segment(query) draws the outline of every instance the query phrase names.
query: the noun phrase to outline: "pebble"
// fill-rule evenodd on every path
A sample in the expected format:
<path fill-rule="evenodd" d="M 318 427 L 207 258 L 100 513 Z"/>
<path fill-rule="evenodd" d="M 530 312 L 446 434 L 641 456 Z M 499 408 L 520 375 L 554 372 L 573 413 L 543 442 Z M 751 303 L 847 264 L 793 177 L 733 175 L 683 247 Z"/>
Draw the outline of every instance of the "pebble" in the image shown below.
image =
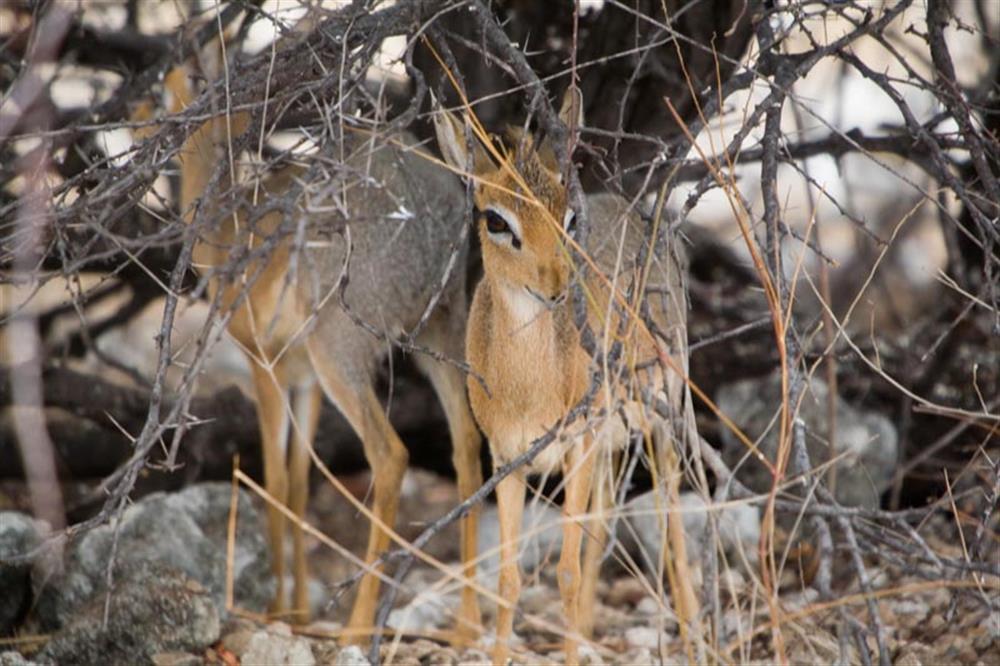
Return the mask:
<path fill-rule="evenodd" d="M 241 659 L 241 663 L 245 666 L 261 665 L 274 666 L 312 666 L 316 663 L 309 642 L 303 638 L 292 636 L 290 627 L 282 623 L 274 623 L 265 630 L 255 632 L 250 638 Z M 287 628 L 288 634 L 283 633 Z"/>
<path fill-rule="evenodd" d="M 554 606 L 561 612 L 561 606 L 559 600 L 551 589 L 543 585 L 534 585 L 524 589 L 521 594 L 519 601 L 520 610 L 525 613 L 536 615 L 540 615 Z"/>
<path fill-rule="evenodd" d="M 922 662 L 914 651 L 904 649 L 895 660 L 894 666 L 923 666 Z"/>
<path fill-rule="evenodd" d="M 310 623 L 306 628 L 309 635 L 319 636 L 334 637 L 342 630 L 343 626 L 341 623 L 328 620 L 318 620 Z"/>
<path fill-rule="evenodd" d="M 488 654 L 480 649 L 470 648 L 464 651 L 460 656 L 460 663 L 464 666 L 490 666 L 491 660 Z"/>
<path fill-rule="evenodd" d="M 628 605 L 633 606 L 640 602 L 647 594 L 647 589 L 645 585 L 634 577 L 627 577 L 616 580 L 612 585 L 607 596 L 607 603 L 611 606 L 616 607 L 624 605 Z"/>
<path fill-rule="evenodd" d="M 746 587 L 746 582 L 742 574 L 738 571 L 734 569 L 729 569 L 722 572 L 720 576 L 721 580 L 720 583 L 723 590 L 728 593 L 737 596 L 744 592 Z"/>
<path fill-rule="evenodd" d="M 808 588 L 801 591 L 783 596 L 782 601 L 787 610 L 791 611 L 795 611 L 803 609 L 811 605 L 817 601 L 819 597 L 819 593 L 813 588 Z"/>
<path fill-rule="evenodd" d="M 624 666 L 645 666 L 657 663 L 653 656 L 653 653 L 647 648 L 634 648 L 625 653 L 623 656 L 617 659 L 615 663 Z"/>
<path fill-rule="evenodd" d="M 661 639 L 665 642 L 669 640 L 666 635 L 651 627 L 632 627 L 625 630 L 625 640 L 629 647 L 636 648 L 645 648 L 651 650 L 658 650 Z"/>
<path fill-rule="evenodd" d="M 994 642 L 995 641 L 1000 642 L 1000 614 L 990 613 L 983 620 L 980 624 L 980 626 L 985 628 L 988 634 Z"/>
<path fill-rule="evenodd" d="M 640 615 L 649 616 L 653 616 L 659 614 L 663 609 L 662 605 L 653 596 L 647 595 L 640 600 L 636 606 L 636 613 Z"/>
<path fill-rule="evenodd" d="M 352 645 L 346 647 L 340 651 L 336 658 L 335 666 L 371 666 L 370 663 L 359 646 Z"/>
<path fill-rule="evenodd" d="M 973 647 L 978 651 L 985 651 L 997 644 L 996 638 L 984 632 L 974 637 L 972 640 Z"/>
<path fill-rule="evenodd" d="M 925 633 L 931 636 L 939 636 L 946 628 L 947 624 L 940 612 L 932 615 L 926 622 L 925 629 Z"/>
<path fill-rule="evenodd" d="M 203 659 L 199 656 L 194 654 L 183 652 L 164 652 L 152 655 L 151 660 L 154 666 L 199 666 L 203 663 Z"/>
<path fill-rule="evenodd" d="M 577 646 L 578 652 L 578 663 L 582 666 L 602 666 L 606 663 L 592 646 L 586 643 L 581 643 Z M 549 659 L 554 659 L 559 663 L 565 663 L 565 657 L 562 650 L 545 655 Z"/>
<path fill-rule="evenodd" d="M 460 663 L 458 655 L 453 649 L 445 647 L 437 647 L 434 649 L 430 650 L 428 654 L 420 659 L 421 664 L 426 664 L 429 666 L 450 666 Z"/>
<path fill-rule="evenodd" d="M 446 623 L 448 609 L 456 606 L 457 600 L 435 591 L 428 591 L 419 595 L 404 607 L 395 609 L 391 611 L 386 623 L 388 627 L 401 631 L 416 633 L 425 633 L 440 628 Z"/>
<path fill-rule="evenodd" d="M 237 656 L 240 657 L 246 652 L 252 638 L 257 630 L 242 628 L 227 634 L 221 641 L 222 645 Z"/>

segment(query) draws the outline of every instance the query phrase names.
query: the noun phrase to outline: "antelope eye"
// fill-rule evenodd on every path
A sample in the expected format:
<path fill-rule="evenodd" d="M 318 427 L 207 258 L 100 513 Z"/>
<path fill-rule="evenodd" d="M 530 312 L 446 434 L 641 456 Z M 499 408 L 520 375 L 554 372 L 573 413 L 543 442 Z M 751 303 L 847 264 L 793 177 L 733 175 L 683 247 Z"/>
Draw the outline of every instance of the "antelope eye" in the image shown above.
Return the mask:
<path fill-rule="evenodd" d="M 486 220 L 486 226 L 488 231 L 495 234 L 512 233 L 508 224 L 502 215 L 491 209 L 489 209 L 484 213 Z"/>
<path fill-rule="evenodd" d="M 568 208 L 564 217 L 564 229 L 568 234 L 573 235 L 576 230 L 576 215 L 573 210 Z"/>

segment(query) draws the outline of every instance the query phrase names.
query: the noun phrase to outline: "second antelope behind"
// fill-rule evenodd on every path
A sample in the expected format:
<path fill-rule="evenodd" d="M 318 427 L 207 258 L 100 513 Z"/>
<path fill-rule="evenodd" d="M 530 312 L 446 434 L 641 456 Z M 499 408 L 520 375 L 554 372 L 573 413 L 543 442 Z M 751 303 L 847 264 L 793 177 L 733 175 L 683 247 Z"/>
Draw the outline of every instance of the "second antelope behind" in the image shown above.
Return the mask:
<path fill-rule="evenodd" d="M 563 547 L 556 572 L 566 620 L 565 656 L 567 663 L 577 662 L 578 640 L 590 637 L 596 577 L 605 537 L 599 518 L 610 497 L 606 461 L 627 439 L 626 426 L 656 436 L 659 450 L 671 445 L 672 431 L 646 407 L 649 399 L 662 399 L 678 414 L 685 413 L 686 335 L 681 263 L 674 247 L 655 253 L 645 224 L 622 197 L 606 194 L 588 196 L 590 231 L 582 262 L 575 264 L 569 249 L 574 246 L 575 216 L 567 204 L 566 186 L 551 145 L 515 130 L 506 146 L 489 152 L 477 144 L 472 155 L 468 155 L 464 122 L 444 111 L 434 117 L 441 153 L 455 169 L 472 177 L 485 274 L 475 292 L 466 337 L 466 357 L 477 377 L 470 375 L 467 384 L 474 415 L 489 440 L 495 465 L 508 463 L 527 450 L 533 441 L 557 427 L 559 438 L 536 458 L 531 469 L 520 469 L 500 482 L 497 491 L 500 524 L 501 564 L 494 664 L 506 663 L 520 585 L 518 545 L 528 472 L 562 471 L 565 485 Z M 582 347 L 568 288 L 580 276 L 588 301 L 588 322 L 603 357 L 619 342 L 621 364 L 605 363 L 604 376 L 585 417 L 568 421 L 569 411 L 587 394 L 594 368 L 590 354 Z M 566 103 L 562 115 L 567 123 L 579 115 L 579 103 Z M 647 327 L 637 313 L 647 307 L 655 326 Z M 588 536 L 583 568 L 580 553 L 585 529 Z"/>
<path fill-rule="evenodd" d="M 301 523 L 292 521 L 294 593 L 291 609 L 283 587 L 287 509 L 301 519 L 307 506 L 310 453 L 323 393 L 333 402 L 360 437 L 375 480 L 366 564 L 370 566 L 389 544 L 408 456 L 376 393 L 374 380 L 393 339 L 414 333 L 417 343 L 447 358 L 460 360 L 467 310 L 463 270 L 446 271 L 450 259 L 462 267 L 467 249 L 461 236 L 465 195 L 457 178 L 419 154 L 414 137 L 404 132 L 382 137 L 367 127 L 345 127 L 343 140 L 326 149 L 324 177 L 311 179 L 297 195 L 288 216 L 303 225 L 304 247 L 280 229 L 286 218 L 275 202 L 288 197 L 309 173 L 295 164 L 272 170 L 260 183 L 259 199 L 228 215 L 212 186 L 217 165 L 226 163 L 230 141 L 248 129 L 250 116 L 242 112 L 206 121 L 191 134 L 181 150 L 181 206 L 188 221 L 198 227 L 199 241 L 194 248 L 194 264 L 210 275 L 209 294 L 232 314 L 226 329 L 245 352 L 252 369 L 263 448 L 265 486 L 274 503 L 268 506 L 269 539 L 278 589 L 272 611 L 301 622 L 308 618 L 306 561 Z M 461 495 L 468 496 L 481 484 L 478 456 L 481 440 L 469 412 L 462 372 L 454 365 L 416 354 L 415 361 L 430 379 L 448 417 Z M 379 589 L 379 572 L 375 568 L 363 577 L 346 632 L 347 640 L 365 642 L 371 631 Z M 177 68 L 166 79 L 175 113 L 195 103 L 186 68 Z M 459 616 L 458 640 L 468 640 L 480 622 L 476 597 L 466 588 Z M 469 562 L 476 551 L 474 514 L 462 522 L 462 557 Z M 239 256 L 258 256 L 233 277 Z M 210 83 L 203 96 L 220 93 Z"/>

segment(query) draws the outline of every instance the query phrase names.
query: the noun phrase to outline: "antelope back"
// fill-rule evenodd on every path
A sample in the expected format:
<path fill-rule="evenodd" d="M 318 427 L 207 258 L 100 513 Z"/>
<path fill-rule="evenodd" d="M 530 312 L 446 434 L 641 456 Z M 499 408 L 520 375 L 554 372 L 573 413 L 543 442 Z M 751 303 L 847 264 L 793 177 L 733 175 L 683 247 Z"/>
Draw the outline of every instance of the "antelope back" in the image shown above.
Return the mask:
<path fill-rule="evenodd" d="M 466 215 L 466 195 L 458 179 L 416 147 L 416 138 L 404 131 L 388 137 L 347 136 L 342 147 L 345 160 L 334 162 L 315 186 L 308 188 L 302 203 L 310 222 L 307 228 L 306 274 L 300 274 L 300 289 L 309 304 L 319 303 L 341 281 L 345 267 L 349 269 L 343 300 L 354 314 L 372 323 L 383 322 L 394 333 L 413 327 L 440 285 L 448 264 L 454 265 L 442 302 L 464 297 L 466 244 L 460 242 Z"/>
<path fill-rule="evenodd" d="M 243 274 L 253 276 L 248 299 L 254 307 L 238 313 L 231 331 L 241 339 L 267 331 L 276 348 L 302 327 L 302 320 L 327 305 L 324 324 L 332 338 L 342 336 L 347 328 L 358 329 L 336 306 L 342 299 L 353 315 L 393 335 L 414 328 L 434 296 L 445 306 L 464 295 L 466 243 L 459 242 L 465 217 L 465 192 L 457 178 L 416 147 L 416 139 L 406 131 L 380 135 L 344 127 L 342 142 L 324 147 L 314 161 L 320 169 L 291 164 L 258 176 L 261 191 L 255 193 L 254 181 L 239 183 L 223 178 L 221 187 L 211 187 L 217 168 L 232 159 L 239 174 L 240 155 L 230 154 L 232 143 L 247 130 L 251 117 L 243 112 L 230 115 L 220 114 L 195 129 L 181 149 L 181 206 L 189 223 L 197 207 L 207 207 L 194 257 L 197 266 L 220 267 L 233 260 L 234 251 L 247 252 L 268 244 L 274 246 L 249 263 Z M 186 68 L 178 67 L 166 79 L 171 111 L 181 111 L 193 102 L 194 96 Z M 222 212 L 213 199 L 216 192 L 228 190 L 230 186 L 242 188 L 243 204 L 235 214 Z M 230 278 L 223 287 L 223 306 L 237 299 L 244 284 Z M 289 309 L 299 312 L 295 318 L 287 315 Z M 455 267 L 444 281 L 448 265 Z M 259 207 L 272 208 L 262 215 Z"/>

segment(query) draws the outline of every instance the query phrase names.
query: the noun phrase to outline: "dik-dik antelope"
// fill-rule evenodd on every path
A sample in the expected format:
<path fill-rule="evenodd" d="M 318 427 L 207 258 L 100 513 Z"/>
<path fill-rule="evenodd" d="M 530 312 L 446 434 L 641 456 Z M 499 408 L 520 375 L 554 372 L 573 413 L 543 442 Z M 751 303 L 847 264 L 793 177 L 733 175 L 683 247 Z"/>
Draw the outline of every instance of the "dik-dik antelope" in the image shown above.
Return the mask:
<path fill-rule="evenodd" d="M 325 156 L 332 177 L 317 196 L 298 198 L 294 212 L 297 220 L 305 219 L 305 241 L 297 249 L 288 235 L 266 257 L 252 262 L 234 278 L 223 278 L 233 255 L 273 243 L 284 216 L 276 211 L 255 219 L 252 203 L 245 203 L 236 215 L 222 213 L 208 190 L 216 165 L 229 162 L 227 137 L 237 138 L 250 124 L 247 113 L 209 120 L 192 133 L 181 149 L 181 209 L 189 222 L 196 217 L 206 221 L 193 252 L 195 267 L 211 276 L 209 295 L 220 300 L 222 312 L 233 309 L 227 332 L 244 349 L 252 370 L 263 449 L 265 485 L 271 496 L 301 518 L 307 506 L 310 453 L 323 392 L 335 404 L 359 436 L 374 477 L 373 515 L 365 561 L 370 564 L 387 548 L 396 513 L 408 452 L 389 422 L 373 385 L 389 344 L 356 323 L 363 320 L 392 339 L 413 332 L 438 291 L 443 293 L 414 341 L 451 359 L 462 360 L 467 311 L 464 267 L 467 247 L 454 247 L 465 223 L 465 193 L 455 175 L 416 152 L 416 140 L 406 132 L 387 137 L 344 128 L 345 141 Z M 480 437 L 469 409 L 463 372 L 456 366 L 417 353 L 413 358 L 430 379 L 447 415 L 460 494 L 465 498 L 482 484 L 479 462 Z M 362 579 L 348 624 L 347 640 L 363 641 L 372 624 L 380 582 L 371 572 Z M 288 613 L 283 581 L 286 520 L 280 509 L 268 506 L 268 531 L 278 589 L 273 611 Z M 293 524 L 293 619 L 304 620 L 308 615 L 306 566 L 302 529 Z M 257 204 L 285 195 L 306 171 L 292 164 L 262 179 Z M 172 71 L 166 83 L 175 113 L 193 103 L 188 74 L 182 68 Z M 459 615 L 459 637 L 473 633 L 481 620 L 475 595 L 466 588 Z M 474 515 L 462 523 L 462 561 L 471 562 L 476 552 Z M 441 287 L 452 250 L 459 253 L 447 283 Z"/>
<path fill-rule="evenodd" d="M 604 193 L 586 198 L 591 228 L 584 252 L 595 262 L 598 272 L 573 263 L 570 252 L 574 231 L 574 214 L 567 205 L 566 187 L 551 144 L 514 131 L 497 164 L 477 142 L 470 160 L 462 121 L 443 110 L 434 117 L 442 154 L 455 169 L 465 173 L 471 163 L 485 276 L 475 290 L 466 341 L 466 359 L 485 384 L 470 376 L 468 386 L 473 413 L 489 441 L 495 464 L 509 463 L 554 426 L 563 428 L 561 437 L 536 457 L 532 469 L 519 470 L 502 481 L 497 490 L 500 525 L 501 561 L 497 634 L 493 657 L 495 664 L 505 664 L 520 585 L 517 550 L 525 493 L 525 473 L 562 470 L 565 481 L 563 541 L 557 573 L 567 627 L 565 653 L 568 664 L 576 662 L 578 637 L 589 635 L 593 621 L 594 587 L 603 542 L 600 526 L 592 526 L 582 573 L 580 559 L 584 516 L 591 501 L 593 514 L 600 515 L 603 479 L 595 479 L 594 468 L 626 439 L 625 426 L 639 426 L 663 434 L 665 424 L 643 408 L 643 393 L 661 396 L 680 413 L 685 391 L 682 373 L 664 372 L 656 362 L 660 352 L 670 356 L 675 370 L 686 371 L 686 313 L 677 248 L 659 254 L 651 250 L 647 226 L 621 197 Z M 592 378 L 592 357 L 583 349 L 567 291 L 578 270 L 588 297 L 588 320 L 599 342 L 623 342 L 624 372 L 605 377 L 585 424 L 564 424 L 568 411 L 585 396 Z M 643 325 L 637 315 L 645 305 L 650 310 L 655 336 Z M 570 120 L 579 104 L 566 103 L 563 109 L 563 121 Z M 617 414 L 627 412 L 627 425 Z"/>

